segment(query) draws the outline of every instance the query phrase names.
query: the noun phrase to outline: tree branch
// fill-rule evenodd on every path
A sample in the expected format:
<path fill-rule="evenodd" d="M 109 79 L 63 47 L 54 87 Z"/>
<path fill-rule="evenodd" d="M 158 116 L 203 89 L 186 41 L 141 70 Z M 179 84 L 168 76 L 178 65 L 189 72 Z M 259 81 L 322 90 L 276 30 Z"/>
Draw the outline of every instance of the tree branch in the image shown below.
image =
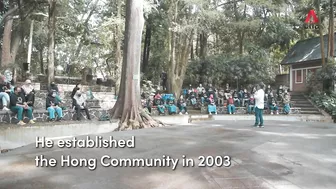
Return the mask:
<path fill-rule="evenodd" d="M 0 22 L 0 25 L 2 25 L 7 17 L 14 13 L 14 12 L 18 10 L 18 7 L 17 6 L 15 7 L 10 10 L 5 14 L 3 16 Z"/>
<path fill-rule="evenodd" d="M 44 13 L 40 12 L 41 13 L 34 13 L 31 15 L 41 16 L 48 17 L 48 15 Z"/>

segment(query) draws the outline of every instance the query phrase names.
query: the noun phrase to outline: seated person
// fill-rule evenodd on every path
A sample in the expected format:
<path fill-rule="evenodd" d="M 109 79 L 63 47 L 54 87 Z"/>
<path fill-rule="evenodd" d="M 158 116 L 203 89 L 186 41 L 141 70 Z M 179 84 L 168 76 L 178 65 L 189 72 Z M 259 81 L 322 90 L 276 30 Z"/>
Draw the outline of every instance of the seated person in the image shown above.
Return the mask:
<path fill-rule="evenodd" d="M 4 81 L 3 78 L 0 78 L 1 79 L 0 84 L 0 100 L 2 100 L 3 109 L 1 110 L 9 111 L 10 109 L 9 110 L 8 106 L 10 102 L 10 98 L 9 93 L 10 95 L 10 89 L 7 88 L 7 86 Z"/>
<path fill-rule="evenodd" d="M 203 105 L 208 102 L 208 97 L 204 89 L 203 94 L 203 96 L 201 98 L 201 104 Z"/>
<path fill-rule="evenodd" d="M 88 120 L 91 120 L 90 116 L 89 111 L 86 105 L 86 98 L 82 94 L 80 90 L 77 90 L 77 91 L 74 97 L 73 98 L 73 104 L 75 108 L 76 112 L 77 120 L 80 121 L 81 110 L 84 110 L 86 114 Z"/>
<path fill-rule="evenodd" d="M 274 92 L 273 91 L 270 85 L 268 85 L 265 91 L 265 94 L 271 95 L 269 94 Z"/>
<path fill-rule="evenodd" d="M 254 112 L 255 106 L 255 100 L 253 95 L 251 95 L 249 99 L 247 110 L 248 114 L 252 114 Z"/>
<path fill-rule="evenodd" d="M 231 94 L 231 91 L 229 85 L 230 84 L 226 84 L 226 87 L 224 91 L 225 100 L 229 100 L 228 99 Z"/>
<path fill-rule="evenodd" d="M 184 96 L 185 97 L 189 96 L 186 94 L 188 94 L 188 90 L 186 89 L 182 89 L 182 93 Z"/>
<path fill-rule="evenodd" d="M 208 111 L 210 115 L 213 113 L 217 114 L 217 111 L 214 98 L 212 94 L 211 94 L 209 98 Z"/>
<path fill-rule="evenodd" d="M 177 108 L 175 104 L 175 98 L 173 97 L 168 97 L 170 98 L 166 100 L 168 100 L 168 104 L 166 106 L 168 110 L 168 114 L 170 115 L 178 113 L 177 112 Z"/>
<path fill-rule="evenodd" d="M 248 92 L 247 93 L 247 89 L 244 89 L 243 93 L 242 104 L 243 108 L 245 105 L 246 104 L 249 102 L 249 96 L 250 96 Z"/>
<path fill-rule="evenodd" d="M 228 114 L 235 114 L 235 107 L 234 98 L 233 100 L 232 95 L 230 95 L 227 101 L 227 104 Z"/>
<path fill-rule="evenodd" d="M 61 120 L 63 116 L 62 112 L 62 108 L 59 107 L 59 102 L 56 98 L 57 94 L 57 92 L 53 90 L 51 91 L 50 91 L 46 99 L 46 108 L 49 114 L 49 120 L 54 121 L 55 119 L 55 112 L 57 113 L 58 117 L 57 121 L 61 121 Z"/>
<path fill-rule="evenodd" d="M 224 96 L 224 90 L 220 90 L 218 93 L 218 105 L 223 105 L 224 103 L 225 94 Z"/>
<path fill-rule="evenodd" d="M 192 93 L 190 97 L 190 101 L 192 106 L 196 106 L 197 104 L 196 93 Z"/>
<path fill-rule="evenodd" d="M 243 107 L 243 103 L 244 91 L 243 89 L 240 89 L 238 93 L 238 97 Z"/>
<path fill-rule="evenodd" d="M 185 114 L 188 114 L 187 109 L 186 102 L 183 97 L 183 95 L 181 95 L 179 101 L 178 99 L 178 103 L 177 104 L 180 111 L 179 115 L 180 113 L 181 115 L 184 111 Z"/>
<path fill-rule="evenodd" d="M 146 101 L 146 106 L 148 110 L 149 113 L 151 113 L 151 110 L 154 104 L 153 99 L 153 97 L 151 96 L 149 96 Z"/>
<path fill-rule="evenodd" d="M 264 108 L 265 110 L 269 109 L 268 98 L 268 94 L 265 94 L 264 97 Z"/>
<path fill-rule="evenodd" d="M 28 105 L 28 106 L 33 107 L 34 107 L 35 95 L 35 91 L 31 83 L 31 80 L 28 79 L 26 80 L 24 85 L 22 85 L 22 89 L 25 96 L 26 101 Z"/>
<path fill-rule="evenodd" d="M 283 98 L 283 102 L 284 106 L 283 111 L 285 114 L 289 114 L 290 112 L 290 96 L 288 92 L 285 92 Z"/>
<path fill-rule="evenodd" d="M 51 82 L 50 87 L 49 85 L 48 90 L 49 94 L 51 92 L 56 92 L 56 97 L 55 97 L 58 103 L 61 103 L 62 101 L 60 97 L 59 89 L 55 82 Z"/>
<path fill-rule="evenodd" d="M 156 92 L 154 96 L 154 99 L 162 99 L 162 97 L 160 93 L 158 92 Z"/>
<path fill-rule="evenodd" d="M 278 101 L 282 101 L 284 90 L 283 91 L 283 87 L 284 86 L 280 85 L 277 91 L 277 97 Z"/>
<path fill-rule="evenodd" d="M 201 83 L 200 85 L 199 83 L 199 87 L 197 87 L 197 90 L 198 98 L 201 98 L 203 95 L 202 94 L 205 89 L 204 88 Z"/>
<path fill-rule="evenodd" d="M 240 106 L 240 102 L 238 94 L 236 91 L 234 91 L 233 96 L 233 98 L 235 106 L 239 107 Z"/>
<path fill-rule="evenodd" d="M 71 98 L 73 98 L 78 90 L 80 90 L 81 86 L 80 82 L 79 84 L 78 82 L 75 87 L 73 89 L 71 94 Z"/>
<path fill-rule="evenodd" d="M 10 108 L 12 112 L 17 113 L 17 117 L 19 121 L 18 124 L 21 125 L 25 125 L 25 123 L 23 121 L 23 113 L 26 112 L 29 119 L 29 123 L 32 124 L 36 123 L 33 121 L 32 108 L 28 106 L 29 105 L 25 102 L 25 98 L 22 92 L 20 87 L 15 87 L 14 90 L 14 94 L 13 92 L 10 96 L 10 103 L 11 107 Z"/>
<path fill-rule="evenodd" d="M 273 94 L 274 93 L 270 93 L 270 95 L 268 99 L 268 104 L 270 111 L 271 114 L 275 114 L 273 113 L 279 114 L 279 113 L 278 109 L 279 110 L 277 101 Z"/>
<path fill-rule="evenodd" d="M 155 99 L 157 108 L 160 116 L 162 114 L 165 115 L 165 107 L 163 99 Z"/>

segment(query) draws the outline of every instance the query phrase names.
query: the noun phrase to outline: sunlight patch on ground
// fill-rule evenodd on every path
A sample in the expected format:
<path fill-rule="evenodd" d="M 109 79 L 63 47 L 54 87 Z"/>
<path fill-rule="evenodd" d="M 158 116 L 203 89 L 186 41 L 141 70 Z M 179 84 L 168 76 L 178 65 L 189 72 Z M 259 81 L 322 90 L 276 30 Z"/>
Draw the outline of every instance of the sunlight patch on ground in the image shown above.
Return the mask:
<path fill-rule="evenodd" d="M 277 133 L 273 132 L 261 131 L 256 131 L 259 133 L 263 135 L 271 135 L 278 136 L 289 137 L 287 136 L 296 137 L 300 137 L 308 139 L 317 139 L 321 137 L 321 135 L 311 134 L 306 134 L 290 133 Z"/>
<path fill-rule="evenodd" d="M 272 142 L 272 145 L 281 146 L 288 146 L 288 144 L 287 143 L 279 142 Z"/>
<path fill-rule="evenodd" d="M 27 177 L 28 175 L 28 177 L 32 175 L 31 173 L 36 170 L 39 169 L 33 164 L 35 163 L 27 162 L 13 162 L 15 163 L 10 163 L 6 165 L 2 165 L 1 169 L 0 170 L 0 178 L 4 178 L 8 177 L 9 178 L 13 176 L 14 175 L 19 176 L 19 175 Z"/>
<path fill-rule="evenodd" d="M 291 124 L 279 124 L 279 126 L 291 126 Z"/>
<path fill-rule="evenodd" d="M 184 144 L 189 145 L 194 145 L 198 143 L 194 141 L 193 141 L 185 141 Z"/>
<path fill-rule="evenodd" d="M 224 124 L 220 125 L 221 124 L 214 124 L 211 126 L 215 127 L 219 127 L 226 126 Z"/>
<path fill-rule="evenodd" d="M 223 143 L 236 144 L 240 143 L 241 142 L 227 140 L 219 140 L 221 141 L 217 141 Z"/>
<path fill-rule="evenodd" d="M 73 176 L 69 175 L 56 175 L 48 179 L 50 182 L 59 183 L 66 183 L 70 182 L 73 178 Z"/>
<path fill-rule="evenodd" d="M 199 179 L 194 178 L 186 173 L 184 172 L 175 172 L 177 171 L 170 173 L 157 173 L 151 174 L 147 176 L 144 178 L 140 178 L 141 180 L 145 180 L 150 183 L 151 183 L 149 187 L 147 188 L 164 189 L 173 189 L 177 188 L 192 189 L 201 189 L 206 188 L 206 187 L 203 182 L 199 181 Z"/>
<path fill-rule="evenodd" d="M 336 134 L 327 134 L 324 136 L 331 137 L 336 137 Z"/>

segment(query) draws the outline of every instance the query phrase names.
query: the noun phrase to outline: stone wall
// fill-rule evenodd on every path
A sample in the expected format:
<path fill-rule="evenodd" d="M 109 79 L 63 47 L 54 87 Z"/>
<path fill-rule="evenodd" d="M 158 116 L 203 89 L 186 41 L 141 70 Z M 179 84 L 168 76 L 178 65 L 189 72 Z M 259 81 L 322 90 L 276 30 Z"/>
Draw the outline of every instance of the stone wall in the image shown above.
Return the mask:
<path fill-rule="evenodd" d="M 112 78 L 108 77 L 105 81 L 101 81 L 103 80 L 93 76 L 88 80 L 90 80 L 89 82 L 85 81 L 85 82 L 87 82 L 82 84 L 87 84 L 94 85 L 98 84 L 102 86 L 110 87 L 114 87 L 115 86 L 115 82 Z M 78 83 L 82 83 L 82 77 L 78 77 L 60 76 L 55 76 L 55 82 L 61 84 L 70 84 L 74 85 Z M 36 78 L 36 76 L 32 76 L 28 77 L 33 81 L 36 82 L 47 83 L 47 77 L 48 76 L 39 74 Z M 99 83 L 98 81 L 99 79 Z"/>
<path fill-rule="evenodd" d="M 9 123 L 14 124 L 18 123 L 18 121 L 16 116 L 17 115 L 11 112 L 0 111 L 0 123 Z M 49 121 L 48 118 L 49 116 L 47 111 L 45 110 L 34 110 L 34 120 L 36 120 L 38 122 L 44 122 Z M 90 109 L 89 112 L 90 112 L 90 116 L 92 120 L 99 120 L 99 118 L 103 115 L 107 115 L 108 113 L 108 111 L 100 109 Z M 70 110 L 67 110 L 63 111 L 63 118 L 62 120 L 68 121 L 72 120 L 76 120 L 76 115 L 75 111 Z M 87 120 L 86 114 L 83 110 L 81 113 L 81 120 Z M 27 123 L 29 121 L 27 117 L 25 117 L 24 120 Z"/>
<path fill-rule="evenodd" d="M 82 90 L 87 91 L 90 89 L 94 92 L 104 92 L 115 93 L 115 91 L 114 87 L 109 87 L 97 85 L 90 86 L 88 85 L 83 85 L 81 86 Z M 57 84 L 58 87 L 60 91 L 66 91 L 71 92 L 75 86 L 75 84 Z M 38 83 L 32 83 L 32 86 L 33 84 L 35 90 L 47 90 L 47 86 L 48 87 L 46 84 Z M 19 86 L 23 85 L 25 83 L 21 82 L 17 82 L 16 85 Z"/>
<path fill-rule="evenodd" d="M 87 104 L 89 108 L 98 108 L 98 107 L 103 109 L 106 110 L 113 108 L 114 105 L 116 101 L 114 94 L 111 94 L 111 92 L 93 92 L 93 96 L 96 98 L 92 100 L 88 99 Z M 47 91 L 45 90 L 39 90 L 41 91 L 36 91 L 35 100 L 35 109 L 45 109 L 46 107 L 46 103 Z M 66 107 L 67 109 L 71 109 L 72 105 L 71 92 L 67 91 L 60 92 L 60 96 L 63 102 L 62 106 Z"/>

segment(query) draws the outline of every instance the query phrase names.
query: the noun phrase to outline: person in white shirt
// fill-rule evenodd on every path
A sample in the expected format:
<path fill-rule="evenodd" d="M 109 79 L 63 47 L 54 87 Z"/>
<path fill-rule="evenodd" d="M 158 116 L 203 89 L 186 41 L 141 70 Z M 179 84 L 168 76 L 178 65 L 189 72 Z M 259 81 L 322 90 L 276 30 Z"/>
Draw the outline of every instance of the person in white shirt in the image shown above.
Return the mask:
<path fill-rule="evenodd" d="M 33 107 L 34 107 L 35 95 L 35 91 L 33 86 L 31 80 L 27 79 L 25 82 L 25 84 L 21 87 L 24 93 L 28 106 Z"/>
<path fill-rule="evenodd" d="M 205 90 L 203 86 L 201 85 L 203 84 L 199 84 L 199 88 L 198 86 L 197 89 L 198 97 L 201 98 L 202 96 L 203 89 L 204 90 Z"/>
<path fill-rule="evenodd" d="M 258 126 L 263 128 L 264 126 L 263 114 L 264 106 L 264 99 L 265 95 L 264 88 L 265 85 L 263 83 L 259 83 L 261 84 L 257 85 L 257 90 L 254 95 L 255 101 L 255 122 L 254 126 L 256 127 Z"/>
<path fill-rule="evenodd" d="M 76 111 L 77 120 L 80 121 L 81 110 L 84 110 L 86 114 L 88 120 L 91 120 L 88 108 L 86 105 L 86 98 L 83 96 L 81 91 L 79 90 L 78 89 L 73 98 L 73 104 Z"/>

